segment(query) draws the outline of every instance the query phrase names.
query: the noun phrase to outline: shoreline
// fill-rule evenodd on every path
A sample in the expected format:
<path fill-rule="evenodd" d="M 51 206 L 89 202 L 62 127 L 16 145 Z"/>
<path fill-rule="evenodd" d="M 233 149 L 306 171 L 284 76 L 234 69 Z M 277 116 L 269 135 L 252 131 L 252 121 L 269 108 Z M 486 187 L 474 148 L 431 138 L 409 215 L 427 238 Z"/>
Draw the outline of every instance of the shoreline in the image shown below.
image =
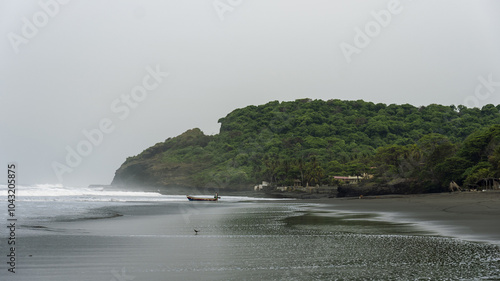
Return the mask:
<path fill-rule="evenodd" d="M 470 241 L 485 242 L 500 245 L 500 226 L 498 222 L 500 218 L 500 191 L 487 191 L 483 192 L 463 192 L 408 195 L 391 195 L 339 198 L 330 198 L 295 200 L 293 202 L 315 203 L 320 204 L 319 210 L 347 213 L 374 213 L 379 215 L 381 220 L 402 223 L 410 223 L 441 236 L 457 238 Z"/>
<path fill-rule="evenodd" d="M 299 203 L 312 203 L 321 205 L 318 210 L 324 212 L 345 213 L 364 213 L 377 215 L 375 219 L 390 222 L 413 224 L 425 231 L 439 236 L 457 238 L 469 241 L 490 243 L 500 245 L 500 225 L 498 221 L 500 217 L 500 190 L 451 192 L 439 193 L 409 194 L 410 195 L 398 194 L 377 195 L 360 197 L 329 197 L 325 194 L 282 192 L 219 190 L 219 195 L 224 202 L 224 196 L 241 196 L 268 199 L 272 198 L 281 199 L 280 203 L 288 202 Z M 205 189 L 196 191 L 210 195 L 211 190 Z M 317 212 L 318 208 L 309 208 Z M 267 202 L 272 204 L 272 200 Z"/>
<path fill-rule="evenodd" d="M 284 192 L 238 191 L 218 192 L 222 199 L 226 196 L 244 196 L 258 198 L 279 198 L 281 203 L 288 201 L 295 203 L 306 203 L 321 204 L 320 211 L 339 213 L 365 213 L 378 215 L 375 219 L 389 222 L 404 223 L 409 223 L 435 235 L 460 239 L 477 242 L 483 242 L 500 245 L 500 196 L 500 190 L 489 190 L 485 191 L 472 191 L 437 193 L 411 194 L 393 194 L 358 197 L 328 197 L 328 194 L 319 194 Z"/>
<path fill-rule="evenodd" d="M 312 203 L 319 207 L 309 208 L 313 211 L 340 213 L 364 213 L 377 215 L 374 219 L 388 222 L 412 224 L 433 235 L 455 238 L 476 242 L 482 242 L 500 245 L 500 196 L 500 191 L 496 190 L 474 192 L 470 191 L 458 192 L 413 194 L 407 195 L 397 194 L 357 197 L 337 197 L 331 198 L 323 194 L 261 192 L 249 191 L 236 191 L 219 193 L 223 201 L 224 196 L 243 196 L 259 198 L 279 198 L 281 203 L 287 202 L 287 198 L 292 203 Z M 272 200 L 267 202 L 272 204 Z"/>

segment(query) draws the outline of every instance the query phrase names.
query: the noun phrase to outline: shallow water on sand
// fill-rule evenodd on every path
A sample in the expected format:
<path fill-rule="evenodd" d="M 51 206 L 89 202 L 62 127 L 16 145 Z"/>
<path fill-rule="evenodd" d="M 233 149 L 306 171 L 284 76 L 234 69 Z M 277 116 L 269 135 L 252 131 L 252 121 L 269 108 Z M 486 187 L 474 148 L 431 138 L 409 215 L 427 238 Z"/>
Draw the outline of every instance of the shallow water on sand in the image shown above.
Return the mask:
<path fill-rule="evenodd" d="M 26 228 L 24 237 L 19 239 L 19 267 L 14 280 L 239 280 L 454 280 L 487 279 L 494 280 L 500 278 L 500 250 L 498 246 L 430 235 L 413 225 L 372 220 L 373 216 L 368 214 L 354 214 L 316 211 L 315 204 L 248 201 L 250 202 L 161 202 L 103 207 L 92 211 L 120 215 L 113 218 L 88 220 L 45 222 L 36 229 Z"/>

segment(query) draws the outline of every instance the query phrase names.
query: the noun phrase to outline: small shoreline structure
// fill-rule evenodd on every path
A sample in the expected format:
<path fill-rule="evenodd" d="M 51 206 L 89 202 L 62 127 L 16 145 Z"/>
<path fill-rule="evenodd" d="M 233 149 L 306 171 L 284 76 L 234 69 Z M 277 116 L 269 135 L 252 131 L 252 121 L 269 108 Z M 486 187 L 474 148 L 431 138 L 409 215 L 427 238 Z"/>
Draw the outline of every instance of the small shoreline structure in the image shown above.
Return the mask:
<path fill-rule="evenodd" d="M 258 185 L 254 186 L 253 191 L 265 193 L 268 196 L 284 198 L 310 199 L 321 198 L 336 198 L 347 197 L 362 198 L 366 196 L 399 195 L 437 193 L 436 192 L 416 192 L 410 188 L 415 183 L 410 179 L 405 179 L 401 178 L 395 179 L 385 184 L 378 184 L 372 180 L 373 175 L 363 175 L 362 177 L 350 176 L 335 176 L 336 185 L 328 185 L 302 186 L 298 179 L 293 186 L 277 186 L 265 181 Z M 451 181 L 449 185 L 448 192 L 461 192 L 494 191 L 500 190 L 500 178 L 489 177 L 480 179 L 474 185 L 459 186 L 455 181 Z"/>

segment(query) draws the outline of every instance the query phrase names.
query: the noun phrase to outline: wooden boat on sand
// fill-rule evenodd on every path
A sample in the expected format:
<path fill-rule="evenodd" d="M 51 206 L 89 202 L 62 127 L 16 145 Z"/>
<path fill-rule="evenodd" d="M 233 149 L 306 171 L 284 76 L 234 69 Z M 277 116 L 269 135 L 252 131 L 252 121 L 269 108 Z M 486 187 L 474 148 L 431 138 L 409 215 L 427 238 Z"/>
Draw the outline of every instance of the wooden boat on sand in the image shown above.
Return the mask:
<path fill-rule="evenodd" d="M 216 194 L 213 198 L 197 197 L 187 195 L 187 199 L 190 201 L 219 201 L 217 200 L 221 198 L 217 195 L 219 194 L 217 192 Z"/>

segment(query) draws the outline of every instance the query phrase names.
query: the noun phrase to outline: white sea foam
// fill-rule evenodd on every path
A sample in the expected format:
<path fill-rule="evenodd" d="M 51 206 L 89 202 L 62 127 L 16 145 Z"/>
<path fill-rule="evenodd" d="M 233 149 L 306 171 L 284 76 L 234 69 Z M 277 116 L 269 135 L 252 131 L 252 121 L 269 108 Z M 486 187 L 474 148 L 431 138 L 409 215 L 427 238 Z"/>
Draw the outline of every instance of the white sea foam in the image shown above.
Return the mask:
<path fill-rule="evenodd" d="M 186 199 L 184 195 L 163 195 L 157 192 L 130 191 L 108 190 L 102 187 L 69 187 L 60 185 L 46 184 L 38 184 L 36 185 L 25 186 L 19 185 L 16 189 L 16 200 L 21 201 L 71 201 L 94 202 L 137 202 L 150 201 L 154 202 L 163 201 L 185 201 Z M 0 185 L 3 190 L 7 190 L 5 185 Z"/>
<path fill-rule="evenodd" d="M 164 195 L 157 192 L 153 192 L 122 190 L 116 190 L 96 186 L 82 187 L 77 187 L 65 186 L 58 184 L 38 184 L 34 185 L 19 185 L 16 187 L 15 210 L 15 218 L 17 218 L 25 223 L 34 224 L 45 221 L 60 220 L 69 220 L 90 217 L 104 217 L 112 215 L 101 208 L 115 206 L 126 204 L 139 204 L 162 203 L 182 204 L 184 202 L 189 203 L 185 195 Z M 222 196 L 221 202 L 238 202 L 245 201 L 268 200 L 241 196 Z M 5 200 L 0 200 L 0 208 L 6 210 L 7 208 L 7 185 L 0 185 L 0 189 L 5 191 L 4 196 Z M 8 211 L 0 212 L 0 221 L 6 221 L 8 215 Z M 200 195 L 198 196 L 210 197 L 210 195 Z"/>
<path fill-rule="evenodd" d="M 71 187 L 54 184 L 39 184 L 27 186 L 21 185 L 16 186 L 15 209 L 15 217 L 24 223 L 33 222 L 31 223 L 62 219 L 67 220 L 89 217 L 109 216 L 109 213 L 92 211 L 102 207 L 115 206 L 121 204 L 136 204 L 160 202 L 188 201 L 185 196 L 177 195 L 165 195 L 155 192 L 108 190 L 101 187 Z M 6 204 L 7 200 L 0 200 L 0 208 L 7 209 Z M 7 212 L 1 212 L 0 218 L 4 222 L 7 218 Z M 1 190 L 7 190 L 7 185 L 0 185 Z"/>
<path fill-rule="evenodd" d="M 138 197 L 144 197 L 162 199 L 166 200 L 171 199 L 178 199 L 180 198 L 185 199 L 185 195 L 164 195 L 157 192 L 134 191 L 126 190 L 113 190 L 98 186 L 80 187 L 64 186 L 60 184 L 36 184 L 34 185 L 17 185 L 16 190 L 16 197 L 53 197 L 64 196 L 68 197 L 75 196 L 93 196 Z M 258 198 L 243 196 L 224 196 L 232 201 L 257 200 L 281 200 L 276 198 Z M 7 190 L 7 185 L 0 185 L 1 190 Z M 206 195 L 200 195 L 190 194 L 196 196 L 208 196 Z M 285 198 L 284 198 L 286 200 L 290 200 Z"/>
<path fill-rule="evenodd" d="M 164 201 L 186 201 L 186 195 L 164 195 L 157 192 L 133 191 L 115 190 L 107 189 L 103 187 L 75 187 L 65 186 L 58 184 L 37 184 L 35 185 L 23 186 L 21 185 L 16 187 L 16 199 L 20 201 L 63 201 L 104 202 L 140 202 L 149 201 L 153 202 Z M 223 200 L 233 202 L 254 200 L 280 200 L 273 198 L 257 198 L 242 196 L 222 196 Z M 0 185 L 0 188 L 6 190 L 6 185 Z M 193 195 L 203 197 L 211 197 L 208 195 Z"/>

